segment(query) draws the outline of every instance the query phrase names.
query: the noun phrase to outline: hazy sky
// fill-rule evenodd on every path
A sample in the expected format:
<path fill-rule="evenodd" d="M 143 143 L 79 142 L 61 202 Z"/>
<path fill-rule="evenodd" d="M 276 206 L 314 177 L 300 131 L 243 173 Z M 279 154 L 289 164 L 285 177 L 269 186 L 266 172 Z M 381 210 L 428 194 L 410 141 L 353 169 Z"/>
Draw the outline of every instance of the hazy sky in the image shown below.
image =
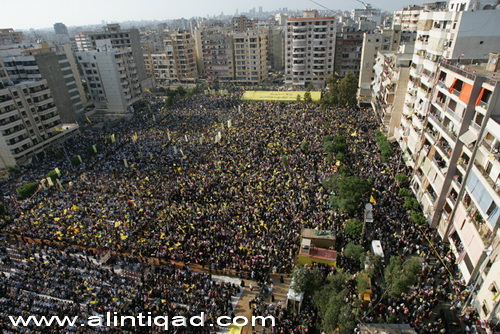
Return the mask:
<path fill-rule="evenodd" d="M 277 9 L 286 7 L 290 9 L 322 9 L 321 7 L 309 0 L 275 0 L 271 1 L 257 0 L 251 1 L 233 0 L 100 0 L 21 0 L 4 5 L 0 13 L 0 28 L 12 28 L 16 30 L 35 28 L 51 28 L 55 22 L 61 22 L 68 26 L 80 26 L 94 24 L 101 24 L 102 20 L 109 23 L 133 20 L 163 20 L 181 18 L 189 18 L 195 16 L 204 17 L 208 15 L 218 15 L 222 12 L 227 15 L 233 15 L 237 9 L 241 12 L 246 12 L 255 7 L 262 6 L 264 11 Z M 389 11 L 397 10 L 409 4 L 419 4 L 428 0 L 363 0 L 374 7 Z M 362 4 L 355 0 L 314 0 L 331 10 L 350 10 L 354 8 L 362 8 Z"/>

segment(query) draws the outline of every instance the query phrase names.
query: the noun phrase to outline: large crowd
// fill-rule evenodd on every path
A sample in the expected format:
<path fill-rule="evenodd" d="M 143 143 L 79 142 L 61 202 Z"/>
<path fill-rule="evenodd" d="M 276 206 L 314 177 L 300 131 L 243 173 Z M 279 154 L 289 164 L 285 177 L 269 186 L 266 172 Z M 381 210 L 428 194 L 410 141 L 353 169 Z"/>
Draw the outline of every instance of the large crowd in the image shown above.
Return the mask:
<path fill-rule="evenodd" d="M 343 232 L 344 221 L 352 216 L 336 211 L 329 205 L 330 191 L 322 186 L 322 181 L 336 172 L 335 161 L 328 161 L 323 153 L 323 137 L 343 132 L 347 137 L 349 150 L 346 163 L 354 175 L 374 179 L 375 223 L 367 227 L 367 240 L 380 239 L 388 254 L 400 254 L 404 257 L 419 255 L 423 260 L 422 273 L 417 288 L 410 294 L 394 299 L 386 298 L 375 285 L 373 307 L 363 320 L 367 323 L 385 321 L 390 315 L 410 323 L 421 333 L 433 333 L 443 327 L 431 312 L 442 297 L 455 306 L 467 298 L 466 289 L 449 272 L 455 270 L 452 252 L 441 244 L 437 250 L 442 260 L 429 264 L 435 252 L 427 241 L 433 231 L 412 225 L 399 197 L 393 174 L 409 172 L 396 156 L 388 163 L 381 163 L 373 133 L 379 126 L 369 110 L 342 108 L 323 110 L 312 104 L 269 102 L 241 102 L 238 93 L 224 96 L 196 95 L 164 110 L 162 102 L 150 101 L 151 107 L 135 113 L 133 120 L 105 127 L 99 132 L 82 134 L 65 142 L 61 150 L 56 150 L 13 175 L 1 186 L 9 216 L 0 223 L 7 237 L 18 235 L 41 241 L 42 245 L 54 242 L 59 247 L 52 252 L 48 246 L 25 246 L 26 262 L 12 264 L 12 272 L 2 278 L 2 316 L 14 309 L 18 312 L 64 308 L 70 314 L 80 311 L 76 305 L 86 305 L 88 313 L 127 307 L 131 310 L 154 310 L 171 311 L 174 302 L 176 313 L 202 309 L 211 314 L 224 314 L 231 311 L 228 301 L 238 287 L 213 284 L 209 277 L 194 273 L 188 269 L 177 270 L 172 266 L 151 268 L 140 263 L 141 259 L 154 258 L 186 265 L 195 264 L 207 269 L 263 277 L 272 270 L 283 274 L 292 270 L 299 246 L 300 230 L 305 227 L 336 231 L 339 251 L 352 239 Z M 102 249 L 136 262 L 140 272 L 149 268 L 132 290 L 131 283 L 111 270 L 95 264 L 90 258 Z M 299 317 L 283 309 L 282 305 L 270 305 L 258 299 L 256 311 L 272 313 L 282 320 L 280 333 L 304 331 L 304 319 L 318 320 L 313 307 L 306 303 L 306 312 Z M 42 188 L 31 198 L 20 202 L 14 189 L 24 183 L 43 180 L 47 172 L 57 167 L 62 171 L 63 192 L 57 187 Z M 75 167 L 70 164 L 68 157 L 80 155 L 84 163 Z M 303 141 L 309 144 L 309 152 L 300 149 Z M 100 147 L 96 155 L 88 149 L 93 145 Z M 44 300 L 39 295 L 48 295 L 56 299 Z M 362 219 L 362 209 L 353 216 Z M 73 255 L 77 250 L 86 256 Z"/>

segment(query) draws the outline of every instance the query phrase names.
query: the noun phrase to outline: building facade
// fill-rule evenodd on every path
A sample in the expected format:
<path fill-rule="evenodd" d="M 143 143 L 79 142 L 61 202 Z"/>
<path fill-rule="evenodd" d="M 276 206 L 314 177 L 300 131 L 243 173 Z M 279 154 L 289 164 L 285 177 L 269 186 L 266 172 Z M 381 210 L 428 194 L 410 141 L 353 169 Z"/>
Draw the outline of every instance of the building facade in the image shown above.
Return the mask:
<path fill-rule="evenodd" d="M 334 73 L 335 46 L 336 32 L 336 25 L 334 17 L 317 17 L 317 11 L 310 11 L 305 14 L 303 18 L 293 18 L 287 19 L 285 37 L 285 84 L 299 88 L 311 84 L 318 88 L 324 87 L 327 78 Z"/>
<path fill-rule="evenodd" d="M 245 32 L 247 33 L 234 34 L 234 69 L 235 75 L 234 82 L 239 84 L 254 85 L 267 81 L 268 77 L 268 68 L 267 45 L 267 34 L 255 32 Z"/>
<path fill-rule="evenodd" d="M 142 92 L 137 67 L 131 50 L 126 51 L 114 48 L 110 40 L 100 40 L 96 42 L 97 50 L 75 53 L 81 67 L 88 91 L 91 96 L 97 110 L 97 114 L 92 117 L 102 119 L 116 119 L 129 116 L 133 109 L 134 104 L 140 100 Z"/>

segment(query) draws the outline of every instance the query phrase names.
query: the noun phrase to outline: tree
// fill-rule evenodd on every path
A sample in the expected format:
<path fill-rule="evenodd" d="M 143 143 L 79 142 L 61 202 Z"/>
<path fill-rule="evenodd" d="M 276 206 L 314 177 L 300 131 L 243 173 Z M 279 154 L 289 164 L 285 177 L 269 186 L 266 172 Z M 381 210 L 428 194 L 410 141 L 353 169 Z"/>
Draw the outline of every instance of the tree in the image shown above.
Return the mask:
<path fill-rule="evenodd" d="M 362 271 L 358 273 L 356 280 L 357 292 L 359 297 L 361 297 L 362 293 L 367 290 L 371 289 L 371 285 L 369 276 L 366 272 Z"/>
<path fill-rule="evenodd" d="M 27 184 L 22 186 L 16 189 L 16 190 L 18 194 L 21 199 L 25 199 L 30 197 L 38 190 L 39 184 L 37 183 L 29 183 Z"/>
<path fill-rule="evenodd" d="M 345 154 L 341 152 L 340 152 L 336 154 L 336 160 L 340 161 L 341 162 L 345 162 L 346 158 Z"/>
<path fill-rule="evenodd" d="M 364 247 L 358 244 L 352 243 L 348 243 L 345 248 L 344 253 L 343 253 L 345 257 L 353 259 L 362 262 L 364 257 L 366 254 Z"/>
<path fill-rule="evenodd" d="M 363 227 L 363 223 L 357 219 L 353 218 L 347 220 L 345 226 L 344 231 L 352 238 L 357 239 L 361 237 L 361 235 Z"/>
<path fill-rule="evenodd" d="M 330 91 L 324 94 L 322 101 L 323 106 L 351 107 L 355 107 L 357 104 L 357 79 L 353 73 L 349 72 L 342 80 L 334 76 L 327 77 L 327 83 Z"/>
<path fill-rule="evenodd" d="M 425 224 L 426 224 L 427 220 L 421 211 L 412 211 L 410 214 L 410 221 L 416 225 L 421 226 Z"/>
<path fill-rule="evenodd" d="M 399 173 L 394 176 L 395 180 L 398 185 L 398 186 L 408 181 L 408 176 L 404 174 Z"/>
<path fill-rule="evenodd" d="M 318 290 L 322 286 L 324 279 L 323 273 L 316 267 L 312 267 L 312 268 L 301 265 L 299 265 L 294 268 L 292 275 L 293 275 L 293 284 L 292 288 L 296 291 L 300 293 L 312 294 Z"/>
<path fill-rule="evenodd" d="M 340 153 L 346 153 L 348 148 L 347 141 L 346 137 L 339 135 L 334 137 L 330 136 L 326 136 L 324 139 L 323 146 L 325 153 L 331 153 L 335 154 Z"/>
<path fill-rule="evenodd" d="M 351 333 L 356 324 L 353 314 L 354 309 L 350 304 L 346 304 L 345 299 L 349 292 L 347 285 L 352 278 L 346 274 L 341 272 L 337 272 L 329 277 L 326 284 L 321 287 L 321 289 L 314 294 L 314 301 L 318 309 L 318 312 L 322 320 L 322 330 L 328 333 L 331 333 L 339 329 L 341 333 Z"/>
<path fill-rule="evenodd" d="M 417 258 L 413 257 L 403 262 L 400 256 L 391 256 L 389 265 L 386 268 L 384 273 L 385 285 L 388 295 L 394 298 L 399 296 L 403 293 L 407 293 L 411 286 L 417 283 L 418 275 L 421 269 L 420 262 Z"/>
<path fill-rule="evenodd" d="M 404 200 L 404 202 L 403 207 L 407 209 L 416 210 L 419 208 L 419 203 L 415 198 L 411 197 L 406 197 Z"/>
<path fill-rule="evenodd" d="M 401 188 L 399 191 L 399 195 L 403 197 L 410 197 L 412 196 L 412 192 L 409 189 L 405 188 Z"/>
<path fill-rule="evenodd" d="M 389 159 L 389 158 L 393 156 L 393 152 L 392 147 L 386 136 L 379 130 L 378 129 L 375 133 L 375 138 L 378 144 L 381 154 L 381 160 L 386 163 Z"/>
<path fill-rule="evenodd" d="M 57 170 L 52 170 L 46 174 L 46 177 L 49 178 L 54 182 L 61 176 L 55 171 Z"/>
<path fill-rule="evenodd" d="M 301 95 L 299 94 L 297 94 L 296 100 L 297 102 L 301 102 L 302 100 Z"/>
<path fill-rule="evenodd" d="M 303 139 L 303 141 L 301 143 L 301 150 L 304 154 L 308 154 L 310 153 L 310 149 L 308 141 L 305 140 L 307 139 Z"/>
<path fill-rule="evenodd" d="M 313 101 L 311 95 L 310 91 L 306 91 L 304 94 L 304 102 L 307 102 L 308 103 Z"/>
<path fill-rule="evenodd" d="M 367 180 L 357 176 L 345 176 L 337 173 L 323 182 L 323 186 L 334 191 L 334 195 L 329 199 L 332 206 L 339 209 L 344 212 L 354 212 L 358 207 L 361 201 L 366 200 L 371 191 L 371 180 Z"/>

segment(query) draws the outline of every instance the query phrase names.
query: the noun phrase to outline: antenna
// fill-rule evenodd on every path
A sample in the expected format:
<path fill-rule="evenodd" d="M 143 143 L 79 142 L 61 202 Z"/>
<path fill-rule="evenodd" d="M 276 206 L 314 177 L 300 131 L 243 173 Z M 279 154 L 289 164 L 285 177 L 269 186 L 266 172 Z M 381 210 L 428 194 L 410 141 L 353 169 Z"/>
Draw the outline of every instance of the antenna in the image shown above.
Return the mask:
<path fill-rule="evenodd" d="M 323 8 L 331 12 L 332 12 L 334 11 L 330 9 L 317 2 L 313 0 L 310 0 L 310 1 Z"/>

